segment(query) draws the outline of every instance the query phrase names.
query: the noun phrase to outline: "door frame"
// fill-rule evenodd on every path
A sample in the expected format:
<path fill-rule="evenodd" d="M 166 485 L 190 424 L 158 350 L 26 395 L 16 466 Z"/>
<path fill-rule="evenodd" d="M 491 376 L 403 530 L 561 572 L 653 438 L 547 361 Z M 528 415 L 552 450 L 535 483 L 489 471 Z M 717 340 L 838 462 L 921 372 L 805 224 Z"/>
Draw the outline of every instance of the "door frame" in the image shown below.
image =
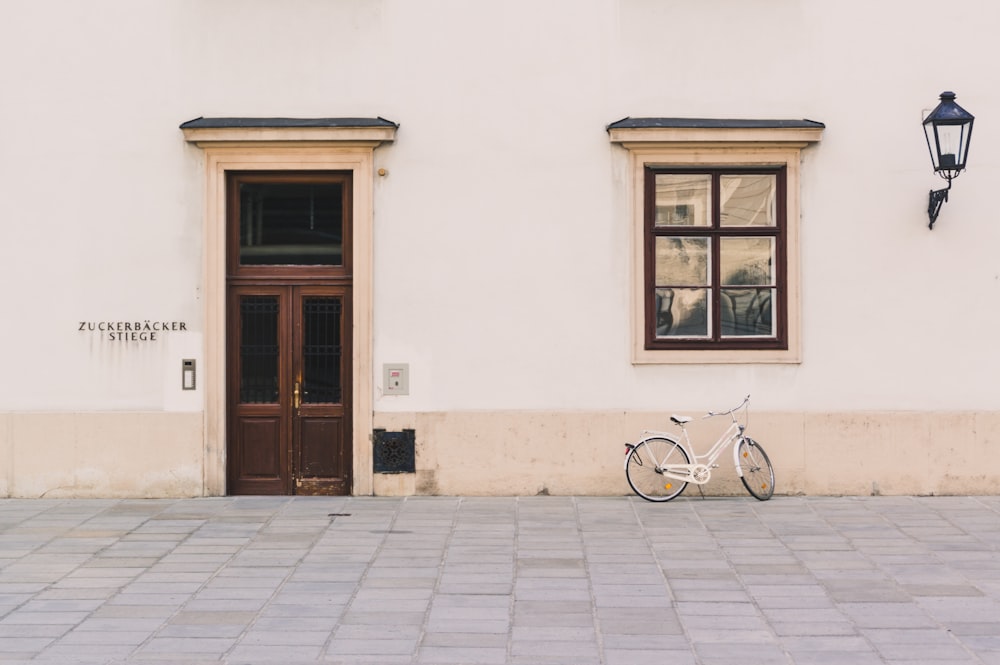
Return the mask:
<path fill-rule="evenodd" d="M 183 128 L 186 140 L 204 151 L 205 193 L 203 256 L 203 356 L 204 418 L 203 491 L 206 496 L 226 495 L 226 175 L 228 171 L 352 171 L 352 252 L 354 262 L 351 305 L 352 427 L 352 496 L 373 494 L 373 462 L 371 436 L 373 425 L 373 316 L 374 148 L 395 138 L 396 124 L 369 127 L 317 127 L 313 132 L 298 126 L 287 129 L 231 126 Z"/>

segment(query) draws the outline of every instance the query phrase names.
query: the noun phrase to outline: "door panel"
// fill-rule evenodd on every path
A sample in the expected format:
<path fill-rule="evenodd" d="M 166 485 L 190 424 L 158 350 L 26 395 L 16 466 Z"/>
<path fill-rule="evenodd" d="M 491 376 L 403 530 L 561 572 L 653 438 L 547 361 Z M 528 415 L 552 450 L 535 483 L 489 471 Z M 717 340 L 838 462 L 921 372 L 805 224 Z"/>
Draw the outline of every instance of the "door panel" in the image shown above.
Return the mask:
<path fill-rule="evenodd" d="M 230 288 L 229 359 L 230 364 L 228 460 L 229 492 L 235 494 L 347 494 L 350 489 L 351 452 L 349 393 L 350 379 L 349 355 L 348 322 L 349 288 L 342 285 L 236 285 Z"/>
<path fill-rule="evenodd" d="M 264 479 L 268 478 L 274 480 L 279 478 L 281 473 L 279 449 L 280 435 L 280 419 L 271 417 L 259 418 L 244 416 L 240 421 L 240 437 L 244 444 L 241 450 L 242 454 L 240 464 L 245 476 Z"/>
<path fill-rule="evenodd" d="M 301 393 L 294 417 L 295 442 L 296 493 L 346 494 L 349 489 L 343 482 L 349 475 L 344 433 L 345 429 L 344 386 L 347 381 L 343 351 L 346 327 L 344 313 L 345 293 L 321 287 L 302 287 L 296 290 L 295 340 L 296 360 L 295 381 L 299 385 Z"/>

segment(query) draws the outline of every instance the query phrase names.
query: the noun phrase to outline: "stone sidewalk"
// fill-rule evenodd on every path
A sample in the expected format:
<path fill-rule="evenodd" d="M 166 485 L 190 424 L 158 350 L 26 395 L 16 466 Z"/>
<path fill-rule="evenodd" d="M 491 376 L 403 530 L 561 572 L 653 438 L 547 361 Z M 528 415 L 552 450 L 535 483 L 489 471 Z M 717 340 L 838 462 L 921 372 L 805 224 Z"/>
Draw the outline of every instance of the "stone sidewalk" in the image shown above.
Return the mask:
<path fill-rule="evenodd" d="M 650 504 L 635 497 L 407 498 L 223 498 L 176 500 L 0 500 L 0 663 L 345 663 L 634 665 L 642 662 L 681 665 L 1000 663 L 1000 497 L 938 497 L 807 498 L 779 496 L 763 504 L 749 498 L 682 498 L 667 504 Z"/>

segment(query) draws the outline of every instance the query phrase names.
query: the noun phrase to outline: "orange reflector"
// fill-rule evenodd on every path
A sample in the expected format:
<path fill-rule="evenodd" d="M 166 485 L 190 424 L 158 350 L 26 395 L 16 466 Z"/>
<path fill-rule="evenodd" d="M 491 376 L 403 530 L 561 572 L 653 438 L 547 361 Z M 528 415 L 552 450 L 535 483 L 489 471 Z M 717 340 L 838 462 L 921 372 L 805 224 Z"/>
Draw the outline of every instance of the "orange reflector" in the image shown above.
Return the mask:
<path fill-rule="evenodd" d="M 745 451 L 743 454 L 744 457 L 748 457 L 748 451 Z"/>
<path fill-rule="evenodd" d="M 665 485 L 664 488 L 668 490 L 672 488 L 672 484 L 669 483 Z"/>

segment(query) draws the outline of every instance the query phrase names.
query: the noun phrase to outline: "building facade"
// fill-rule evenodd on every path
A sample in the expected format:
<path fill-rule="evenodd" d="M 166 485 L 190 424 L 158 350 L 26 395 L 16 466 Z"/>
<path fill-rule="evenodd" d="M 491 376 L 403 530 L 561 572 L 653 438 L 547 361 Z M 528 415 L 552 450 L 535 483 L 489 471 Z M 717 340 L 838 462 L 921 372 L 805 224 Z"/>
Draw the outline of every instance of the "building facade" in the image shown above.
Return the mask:
<path fill-rule="evenodd" d="M 673 430 L 671 412 L 696 416 L 750 399 L 750 428 L 775 463 L 778 494 L 986 494 L 1000 490 L 1000 397 L 996 390 L 1000 228 L 990 210 L 1000 100 L 992 81 L 993 31 L 1000 9 L 977 0 L 955 0 L 943 15 L 926 0 L 828 3 L 817 0 L 289 0 L 103 0 L 94 3 L 19 0 L 10 4 L 0 32 L 4 88 L 0 263 L 9 303 L 2 335 L 5 380 L 0 385 L 0 497 L 142 497 L 250 494 L 623 494 L 623 444 L 647 429 Z M 945 186 L 933 172 L 921 123 L 946 89 L 977 118 L 967 170 L 956 181 L 933 229 L 928 228 L 928 191 Z M 737 491 L 732 473 L 723 467 L 705 493 Z M 705 443 L 725 422 L 692 421 L 692 434 Z M 957 35 L 961 58 L 941 57 L 941 34 Z"/>

